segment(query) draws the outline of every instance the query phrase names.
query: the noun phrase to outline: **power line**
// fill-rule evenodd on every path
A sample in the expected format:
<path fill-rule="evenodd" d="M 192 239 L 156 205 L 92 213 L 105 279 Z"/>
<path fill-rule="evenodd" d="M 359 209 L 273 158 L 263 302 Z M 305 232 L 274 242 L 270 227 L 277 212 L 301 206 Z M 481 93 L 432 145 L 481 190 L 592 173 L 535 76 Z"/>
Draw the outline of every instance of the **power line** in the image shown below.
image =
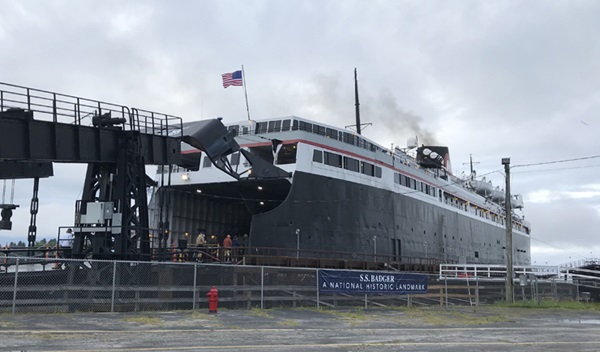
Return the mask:
<path fill-rule="evenodd" d="M 520 173 L 518 174 L 525 173 L 546 172 L 557 171 L 569 170 L 582 169 L 596 167 L 600 167 L 600 163 L 595 165 L 581 166 L 577 167 L 559 168 L 552 169 L 534 170 L 522 171 L 512 172 L 515 173 Z"/>
<path fill-rule="evenodd" d="M 531 239 L 535 241 L 554 248 L 559 250 L 572 256 L 580 257 L 581 258 L 585 259 L 588 258 L 584 255 L 583 255 L 565 250 L 564 247 L 552 244 L 553 243 L 543 241 L 539 239 L 532 236 L 531 235 Z"/>
<path fill-rule="evenodd" d="M 568 159 L 549 161 L 545 162 L 535 163 L 516 165 L 514 165 L 510 168 L 522 167 L 525 167 L 543 165 L 560 163 L 576 161 L 592 159 L 596 158 L 600 158 L 600 155 L 594 155 L 592 156 L 583 157 L 579 158 Z"/>

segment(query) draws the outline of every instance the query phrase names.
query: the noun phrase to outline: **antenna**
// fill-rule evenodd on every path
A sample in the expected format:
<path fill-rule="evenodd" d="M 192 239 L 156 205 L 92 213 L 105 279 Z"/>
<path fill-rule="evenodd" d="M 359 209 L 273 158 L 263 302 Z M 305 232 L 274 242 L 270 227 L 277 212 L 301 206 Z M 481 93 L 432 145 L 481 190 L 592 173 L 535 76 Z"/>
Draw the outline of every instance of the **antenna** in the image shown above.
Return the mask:
<path fill-rule="evenodd" d="M 476 164 L 480 164 L 480 162 L 473 162 L 472 155 L 471 153 L 470 155 L 470 162 L 468 163 L 463 163 L 463 165 L 471 164 L 470 165 L 470 170 L 472 176 L 474 172 L 474 170 L 473 165 Z"/>

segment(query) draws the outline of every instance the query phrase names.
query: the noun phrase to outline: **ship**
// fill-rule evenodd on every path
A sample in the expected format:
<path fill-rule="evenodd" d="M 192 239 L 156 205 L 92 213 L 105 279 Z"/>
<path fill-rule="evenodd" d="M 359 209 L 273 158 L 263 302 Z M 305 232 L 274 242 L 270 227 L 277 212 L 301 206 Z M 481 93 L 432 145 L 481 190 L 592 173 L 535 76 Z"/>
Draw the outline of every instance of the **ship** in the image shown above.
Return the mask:
<path fill-rule="evenodd" d="M 368 253 L 384 256 L 399 263 L 409 258 L 427 258 L 438 262 L 499 264 L 506 263 L 506 223 L 510 221 L 514 264 L 528 266 L 531 262 L 530 246 L 531 226 L 520 213 L 523 207 L 522 196 L 510 195 L 513 205 L 507 215 L 505 211 L 506 193 L 473 173 L 467 177 L 458 177 L 452 174 L 448 146 L 419 145 L 413 140 L 404 148 L 387 148 L 350 129 L 340 128 L 297 116 L 275 118 L 243 121 L 224 126 L 220 119 L 211 119 L 209 124 L 222 126 L 222 135 L 213 136 L 215 130 L 206 129 L 206 121 L 185 122 L 182 135 L 204 134 L 203 138 L 226 143 L 220 146 L 209 143 L 182 148 L 182 157 L 189 161 L 190 168 L 159 166 L 156 180 L 159 185 L 154 192 L 150 206 L 152 226 L 168 232 L 170 241 L 194 242 L 200 231 L 218 243 L 228 234 L 248 248 L 297 249 L 300 256 L 310 251 L 322 253 L 347 253 L 353 256 Z"/>

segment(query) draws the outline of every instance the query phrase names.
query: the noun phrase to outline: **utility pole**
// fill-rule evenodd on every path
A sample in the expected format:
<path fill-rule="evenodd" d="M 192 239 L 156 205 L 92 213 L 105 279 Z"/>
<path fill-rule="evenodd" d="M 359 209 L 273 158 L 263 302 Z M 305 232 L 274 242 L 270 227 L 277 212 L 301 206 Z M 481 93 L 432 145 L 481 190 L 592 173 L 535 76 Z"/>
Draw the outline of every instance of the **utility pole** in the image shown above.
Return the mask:
<path fill-rule="evenodd" d="M 502 163 L 505 168 L 505 177 L 506 183 L 505 187 L 506 191 L 505 200 L 505 209 L 506 241 L 506 255 L 507 261 L 506 284 L 506 303 L 514 303 L 513 294 L 513 263 L 512 228 L 511 200 L 510 185 L 510 158 L 502 158 Z"/>

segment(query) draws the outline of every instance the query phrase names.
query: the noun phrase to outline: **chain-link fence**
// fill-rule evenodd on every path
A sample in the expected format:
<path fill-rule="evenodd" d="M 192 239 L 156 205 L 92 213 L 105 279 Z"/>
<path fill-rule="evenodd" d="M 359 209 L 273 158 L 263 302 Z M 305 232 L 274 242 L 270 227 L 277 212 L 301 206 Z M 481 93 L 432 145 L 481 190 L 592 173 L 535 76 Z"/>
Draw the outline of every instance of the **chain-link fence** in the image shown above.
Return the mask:
<path fill-rule="evenodd" d="M 0 260 L 0 312 L 66 312 L 85 311 L 104 312 L 208 309 L 206 293 L 214 286 L 219 290 L 219 308 L 238 309 L 285 307 L 378 307 L 422 305 L 474 305 L 504 300 L 504 281 L 498 281 L 441 279 L 436 275 L 428 275 L 428 292 L 424 294 L 399 295 L 389 294 L 373 294 L 361 295 L 334 293 L 319 293 L 317 282 L 318 268 L 292 268 L 184 262 L 140 262 L 14 257 L 5 257 Z M 580 295 L 575 285 L 561 282 L 539 282 L 535 288 L 515 289 L 515 299 L 574 299 Z"/>

